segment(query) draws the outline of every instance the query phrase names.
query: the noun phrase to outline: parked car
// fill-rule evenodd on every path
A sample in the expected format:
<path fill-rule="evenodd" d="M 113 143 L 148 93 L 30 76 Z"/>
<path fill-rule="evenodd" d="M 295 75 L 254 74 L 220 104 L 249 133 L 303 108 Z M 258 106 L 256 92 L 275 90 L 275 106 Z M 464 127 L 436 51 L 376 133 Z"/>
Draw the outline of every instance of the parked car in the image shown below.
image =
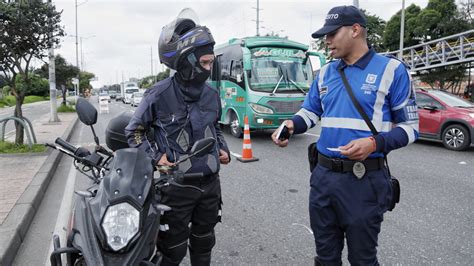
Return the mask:
<path fill-rule="evenodd" d="M 131 105 L 134 106 L 138 106 L 138 105 L 141 101 L 143 97 L 143 93 L 141 92 L 134 92 L 131 98 Z"/>
<path fill-rule="evenodd" d="M 111 99 L 115 99 L 117 95 L 118 94 L 114 91 L 110 91 L 109 94 L 109 95 Z"/>
<path fill-rule="evenodd" d="M 416 99 L 418 107 L 419 119 L 419 127 L 420 137 L 424 139 L 441 140 L 445 147 L 451 150 L 459 151 L 467 149 L 472 144 L 474 144 L 474 104 L 449 93 L 439 90 L 423 90 L 416 90 Z"/>
<path fill-rule="evenodd" d="M 108 93 L 106 92 L 100 92 L 98 98 L 98 102 L 102 101 L 106 101 L 105 100 L 109 102 L 110 104 L 111 99 L 110 101 L 110 97 Z"/>
<path fill-rule="evenodd" d="M 115 100 L 116 102 L 119 101 L 123 101 L 123 99 L 121 95 L 120 94 L 116 94 Z"/>

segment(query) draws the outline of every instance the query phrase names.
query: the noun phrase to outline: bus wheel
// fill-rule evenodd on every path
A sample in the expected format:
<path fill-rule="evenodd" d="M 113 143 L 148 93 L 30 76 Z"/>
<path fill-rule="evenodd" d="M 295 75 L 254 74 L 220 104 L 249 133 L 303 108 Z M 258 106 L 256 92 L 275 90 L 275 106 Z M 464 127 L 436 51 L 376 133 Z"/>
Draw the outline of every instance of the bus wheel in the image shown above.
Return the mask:
<path fill-rule="evenodd" d="M 230 127 L 230 131 L 233 136 L 237 138 L 241 138 L 243 134 L 242 128 L 240 125 L 238 118 L 236 114 L 232 112 L 231 116 Z"/>

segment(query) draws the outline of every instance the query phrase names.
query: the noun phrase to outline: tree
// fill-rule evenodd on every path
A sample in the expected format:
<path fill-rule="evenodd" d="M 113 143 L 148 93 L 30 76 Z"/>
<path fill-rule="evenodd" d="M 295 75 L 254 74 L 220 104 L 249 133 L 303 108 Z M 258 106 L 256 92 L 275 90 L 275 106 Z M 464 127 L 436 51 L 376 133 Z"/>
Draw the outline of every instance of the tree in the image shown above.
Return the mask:
<path fill-rule="evenodd" d="M 139 83 L 139 87 L 142 88 L 146 89 L 150 87 L 154 84 L 155 80 L 156 77 L 152 75 L 145 77 L 141 79 Z"/>
<path fill-rule="evenodd" d="M 58 37 L 64 36 L 64 31 L 60 24 L 60 12 L 56 11 L 55 7 L 48 3 L 41 1 L 9 0 L 0 2 L 0 70 L 5 73 L 9 72 L 10 82 L 12 92 L 16 99 L 16 104 L 14 116 L 22 118 L 22 104 L 30 86 L 30 64 L 33 58 L 42 59 L 47 55 L 47 51 L 51 46 L 58 45 L 59 41 Z M 20 123 L 15 123 L 16 129 L 16 137 L 15 142 L 18 144 L 23 144 L 24 136 L 23 128 Z M 20 75 L 26 85 L 19 88 L 16 87 L 16 76 Z M 50 43 L 50 32 L 53 39 Z"/>
<path fill-rule="evenodd" d="M 371 15 L 371 14 L 364 10 L 361 10 L 365 15 L 367 19 L 367 26 L 368 32 L 367 37 L 367 41 L 377 52 L 381 52 L 385 50 L 384 48 L 383 41 L 383 35 L 386 23 L 384 20 L 379 17 L 375 15 Z"/>
<path fill-rule="evenodd" d="M 80 74 L 80 80 L 79 93 L 84 93 L 89 90 L 91 89 L 90 80 L 93 80 L 91 79 L 95 78 L 95 74 L 89 72 L 83 71 L 81 71 Z"/>
<path fill-rule="evenodd" d="M 28 82 L 25 81 L 24 76 L 20 75 L 16 76 L 15 86 L 18 91 L 26 91 L 25 96 L 31 95 L 44 96 L 50 95 L 49 94 L 49 84 L 48 80 L 36 74 L 31 74 L 30 73 Z"/>
<path fill-rule="evenodd" d="M 157 75 L 157 81 L 160 81 L 169 77 L 170 75 L 170 70 L 168 67 L 165 71 L 161 72 Z"/>
<path fill-rule="evenodd" d="M 399 50 L 400 42 L 400 32 L 401 10 L 389 19 L 387 23 L 384 31 L 382 40 L 384 48 L 388 51 L 394 51 Z M 412 4 L 405 9 L 405 23 L 404 42 L 403 40 L 404 47 L 412 46 L 418 44 L 419 40 L 415 37 L 413 30 L 416 26 L 417 21 L 417 17 L 421 11 L 420 7 L 414 4 Z"/>
<path fill-rule="evenodd" d="M 55 58 L 56 87 L 56 89 L 61 91 L 63 99 L 62 104 L 66 105 L 67 88 L 72 87 L 72 78 L 76 77 L 80 70 L 75 66 L 66 62 L 66 61 L 61 55 L 57 55 Z M 49 64 L 45 63 L 41 68 L 36 70 L 35 72 L 44 78 L 49 78 Z"/>

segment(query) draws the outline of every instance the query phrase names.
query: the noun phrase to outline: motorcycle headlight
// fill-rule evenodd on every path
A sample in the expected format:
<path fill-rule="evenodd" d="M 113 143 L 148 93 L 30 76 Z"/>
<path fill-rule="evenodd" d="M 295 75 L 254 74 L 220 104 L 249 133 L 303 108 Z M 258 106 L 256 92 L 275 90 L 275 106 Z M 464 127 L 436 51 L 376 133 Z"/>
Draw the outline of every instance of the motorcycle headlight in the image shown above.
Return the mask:
<path fill-rule="evenodd" d="M 249 103 L 249 105 L 253 110 L 254 111 L 258 113 L 268 114 L 272 114 L 274 113 L 273 110 L 267 107 L 257 104 L 253 103 Z"/>
<path fill-rule="evenodd" d="M 127 203 L 121 203 L 115 205 L 109 206 L 103 218 L 102 227 L 105 233 L 108 245 L 115 251 L 117 251 L 125 247 L 130 241 L 137 233 L 139 229 L 139 222 L 140 218 L 139 211 L 129 204 Z"/>

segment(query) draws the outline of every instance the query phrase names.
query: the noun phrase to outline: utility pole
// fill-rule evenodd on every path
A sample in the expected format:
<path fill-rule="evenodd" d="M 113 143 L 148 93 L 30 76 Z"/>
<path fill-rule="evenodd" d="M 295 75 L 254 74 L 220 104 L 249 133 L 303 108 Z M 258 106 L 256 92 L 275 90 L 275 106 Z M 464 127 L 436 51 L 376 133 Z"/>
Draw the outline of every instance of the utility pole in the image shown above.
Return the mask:
<path fill-rule="evenodd" d="M 256 22 L 256 36 L 260 36 L 259 31 L 260 25 L 259 27 L 260 22 L 264 22 L 262 21 L 260 21 L 259 16 L 260 11 L 262 10 L 264 10 L 259 8 L 259 0 L 257 0 L 257 8 L 253 7 L 253 9 L 256 9 L 256 20 L 252 20 Z"/>
<path fill-rule="evenodd" d="M 78 8 L 77 0 L 75 0 L 75 35 L 76 43 L 75 41 L 76 47 L 76 66 L 79 70 L 77 77 L 77 81 L 76 92 L 75 91 L 76 98 L 78 97 L 80 88 L 80 75 L 81 69 L 79 64 L 78 45 L 78 23 L 77 6 Z"/>
<path fill-rule="evenodd" d="M 405 13 L 405 0 L 402 0 L 401 20 L 400 23 L 401 24 L 400 29 L 400 38 L 399 51 L 398 58 L 401 60 L 403 60 L 403 49 L 404 45 L 403 43 L 404 39 Z"/>
<path fill-rule="evenodd" d="M 53 32 L 49 32 L 49 44 L 50 46 L 48 54 L 49 58 L 49 75 L 50 97 L 50 117 L 49 122 L 58 122 L 60 121 L 57 114 L 57 103 L 56 98 L 57 92 L 56 88 L 55 67 L 54 47 L 52 46 L 54 45 L 53 38 Z M 51 8 L 53 7 L 52 2 L 52 0 L 49 0 L 49 4 Z M 48 23 L 52 24 L 52 19 L 50 18 Z M 52 25 L 50 25 L 52 30 L 53 29 Z"/>

